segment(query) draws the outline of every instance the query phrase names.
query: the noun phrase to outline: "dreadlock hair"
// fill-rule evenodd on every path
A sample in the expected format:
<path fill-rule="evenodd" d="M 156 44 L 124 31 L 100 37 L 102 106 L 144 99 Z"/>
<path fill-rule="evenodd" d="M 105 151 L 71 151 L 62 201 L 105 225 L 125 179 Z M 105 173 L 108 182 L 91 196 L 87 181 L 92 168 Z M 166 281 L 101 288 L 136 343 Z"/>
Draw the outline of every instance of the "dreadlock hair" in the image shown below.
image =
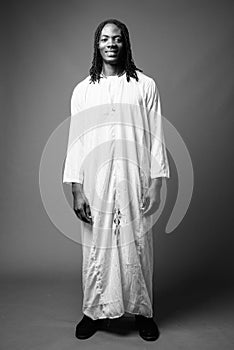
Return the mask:
<path fill-rule="evenodd" d="M 102 70 L 102 65 L 103 63 L 101 55 L 98 48 L 99 44 L 100 35 L 102 30 L 105 25 L 111 23 L 116 25 L 121 31 L 123 39 L 123 53 L 122 58 L 120 63 L 122 68 L 126 70 L 126 77 L 128 82 L 130 81 L 130 77 L 135 78 L 138 82 L 138 77 L 136 71 L 144 72 L 142 70 L 136 67 L 132 57 L 131 47 L 128 29 L 125 24 L 121 22 L 116 19 L 108 19 L 99 24 L 95 32 L 94 39 L 94 53 L 91 67 L 89 71 L 90 75 L 90 83 L 94 83 L 100 80 L 100 74 Z"/>

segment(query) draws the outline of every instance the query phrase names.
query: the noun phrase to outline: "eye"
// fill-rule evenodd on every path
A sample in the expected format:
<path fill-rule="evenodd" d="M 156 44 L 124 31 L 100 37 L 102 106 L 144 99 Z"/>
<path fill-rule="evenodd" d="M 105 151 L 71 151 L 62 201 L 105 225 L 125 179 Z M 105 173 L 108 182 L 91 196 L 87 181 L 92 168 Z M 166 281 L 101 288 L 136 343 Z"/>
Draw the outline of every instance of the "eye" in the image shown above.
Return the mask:
<path fill-rule="evenodd" d="M 122 38 L 119 37 L 114 40 L 118 43 L 121 43 L 122 42 Z M 101 38 L 100 40 L 101 42 L 105 42 L 109 39 L 105 38 Z"/>

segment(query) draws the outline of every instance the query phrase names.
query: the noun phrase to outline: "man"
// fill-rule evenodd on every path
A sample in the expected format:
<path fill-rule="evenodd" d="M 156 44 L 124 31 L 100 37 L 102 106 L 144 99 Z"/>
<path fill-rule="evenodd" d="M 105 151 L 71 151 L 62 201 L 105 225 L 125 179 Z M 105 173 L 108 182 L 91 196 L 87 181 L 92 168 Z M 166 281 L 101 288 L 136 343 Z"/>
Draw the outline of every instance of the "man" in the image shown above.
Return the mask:
<path fill-rule="evenodd" d="M 136 67 L 132 58 L 130 41 L 127 26 L 115 19 L 110 19 L 101 23 L 96 30 L 94 42 L 94 55 L 89 76 L 79 83 L 73 91 L 71 102 L 71 115 L 70 136 L 74 135 L 67 153 L 64 171 L 63 182 L 72 183 L 73 207 L 82 225 L 82 243 L 83 261 L 82 274 L 83 296 L 83 310 L 84 316 L 76 328 L 76 338 L 87 339 L 98 330 L 98 320 L 118 318 L 125 313 L 135 314 L 136 323 L 141 337 L 146 340 L 156 340 L 160 334 L 153 318 L 152 304 L 153 300 L 152 281 L 153 265 L 152 217 L 150 213 L 159 207 L 162 178 L 169 177 L 169 169 L 164 140 L 161 117 L 160 97 L 155 82 Z M 76 130 L 80 129 L 75 138 Z"/>

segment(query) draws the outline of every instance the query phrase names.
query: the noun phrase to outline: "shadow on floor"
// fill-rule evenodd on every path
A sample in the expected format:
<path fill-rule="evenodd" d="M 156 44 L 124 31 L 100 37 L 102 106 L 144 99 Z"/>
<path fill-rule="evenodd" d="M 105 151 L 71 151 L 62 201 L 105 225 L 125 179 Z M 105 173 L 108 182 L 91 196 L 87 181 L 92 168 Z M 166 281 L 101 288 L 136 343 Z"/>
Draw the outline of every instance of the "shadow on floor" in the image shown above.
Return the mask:
<path fill-rule="evenodd" d="M 132 333 L 136 333 L 137 329 L 135 323 L 135 317 L 133 316 L 129 316 L 125 314 L 125 315 L 122 316 L 118 318 L 112 319 L 103 319 L 99 320 L 99 330 L 120 335 L 128 335 Z"/>

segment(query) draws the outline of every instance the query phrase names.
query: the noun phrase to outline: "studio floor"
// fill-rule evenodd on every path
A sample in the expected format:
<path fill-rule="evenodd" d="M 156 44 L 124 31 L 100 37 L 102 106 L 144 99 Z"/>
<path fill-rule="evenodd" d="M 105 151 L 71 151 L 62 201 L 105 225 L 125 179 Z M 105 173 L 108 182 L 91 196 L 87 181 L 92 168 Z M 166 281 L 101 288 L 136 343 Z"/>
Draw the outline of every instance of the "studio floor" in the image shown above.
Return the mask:
<path fill-rule="evenodd" d="M 81 306 L 81 290 L 78 277 L 64 278 L 51 277 L 46 278 L 37 276 L 18 278 L 3 278 L 1 285 L 1 315 L 0 334 L 1 350 L 74 350 L 79 348 L 84 349 L 135 349 L 192 350 L 213 350 L 217 349 L 228 350 L 234 349 L 234 304 L 233 289 L 226 287 L 216 290 L 212 287 L 193 291 L 181 289 L 159 292 L 157 298 L 158 309 L 156 318 L 160 331 L 160 338 L 154 342 L 147 342 L 140 338 L 135 327 L 134 316 L 127 314 L 118 319 L 113 320 L 109 324 L 103 324 L 103 328 L 90 338 L 86 340 L 79 340 L 74 337 L 75 326 L 82 317 Z"/>

